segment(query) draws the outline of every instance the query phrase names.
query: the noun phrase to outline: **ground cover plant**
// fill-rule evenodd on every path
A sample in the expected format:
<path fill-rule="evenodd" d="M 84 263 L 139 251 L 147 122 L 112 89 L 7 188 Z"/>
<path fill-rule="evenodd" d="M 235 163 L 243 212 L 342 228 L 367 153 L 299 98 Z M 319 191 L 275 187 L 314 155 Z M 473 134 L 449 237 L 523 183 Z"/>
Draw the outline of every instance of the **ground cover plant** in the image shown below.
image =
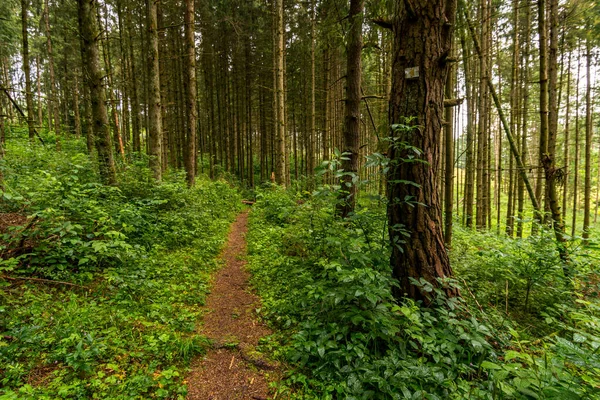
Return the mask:
<path fill-rule="evenodd" d="M 597 288 L 591 296 L 584 293 L 582 283 L 593 275 L 588 252 L 573 248 L 572 283 L 567 282 L 556 248 L 543 230 L 536 236 L 516 241 L 489 234 L 457 231 L 452 258 L 457 272 L 455 281 L 445 282 L 460 287 L 462 298 L 449 299 L 427 282 L 417 282 L 431 292 L 435 300 L 428 307 L 408 299 L 397 302 L 391 295 L 395 283 L 391 276 L 384 205 L 359 208 L 349 219 L 343 220 L 334 215 L 336 196 L 319 189 L 315 194 L 286 192 L 275 188 L 258 191 L 251 219 L 249 238 L 250 263 L 254 276 L 254 284 L 263 298 L 262 316 L 283 332 L 268 344 L 294 369 L 280 389 L 296 398 L 335 399 L 446 399 L 450 398 L 513 399 L 566 399 L 597 398 L 600 360 L 596 352 L 600 344 Z"/>
<path fill-rule="evenodd" d="M 193 189 L 187 189 L 182 174 L 169 175 L 161 185 L 156 186 L 147 167 L 147 160 L 136 156 L 119 173 L 119 186 L 100 186 L 93 162 L 83 152 L 82 142 L 66 141 L 61 153 L 37 146 L 31 148 L 18 132 L 8 142 L 7 155 L 1 166 L 5 178 L 0 203 L 3 223 L 0 247 L 0 398 L 184 398 L 186 391 L 184 372 L 192 357 L 203 352 L 208 344 L 195 330 L 211 273 L 217 266 L 215 259 L 225 239 L 230 221 L 239 209 L 239 194 L 226 182 L 201 179 Z"/>

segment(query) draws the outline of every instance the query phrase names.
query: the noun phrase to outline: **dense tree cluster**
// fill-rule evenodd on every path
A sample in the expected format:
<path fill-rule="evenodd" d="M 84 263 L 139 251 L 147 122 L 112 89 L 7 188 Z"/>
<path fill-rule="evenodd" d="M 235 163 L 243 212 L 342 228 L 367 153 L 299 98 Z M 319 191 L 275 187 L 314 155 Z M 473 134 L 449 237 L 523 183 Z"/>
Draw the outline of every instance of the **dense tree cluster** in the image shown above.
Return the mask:
<path fill-rule="evenodd" d="M 493 229 L 521 238 L 529 217 L 552 225 L 564 261 L 569 259 L 564 243 L 567 234 L 587 236 L 592 220 L 597 221 L 600 190 L 600 153 L 598 146 L 597 64 L 600 32 L 600 6 L 592 0 L 439 1 L 422 4 L 413 1 L 277 0 L 160 1 L 156 0 L 6 0 L 0 3 L 0 132 L 4 141 L 5 124 L 27 123 L 30 140 L 35 143 L 37 127 L 53 130 L 57 152 L 68 137 L 86 135 L 89 153 L 98 159 L 103 182 L 116 185 L 115 170 L 137 155 L 146 154 L 157 181 L 168 168 L 185 168 L 190 186 L 198 173 L 231 174 L 250 187 L 270 179 L 284 186 L 304 177 L 307 187 L 311 187 L 315 168 L 324 161 L 341 158 L 343 192 L 338 212 L 346 217 L 354 208 L 360 178 L 371 176 L 384 167 L 367 163 L 365 156 L 375 153 L 391 157 L 388 176 L 370 180 L 364 189 L 388 194 L 391 233 L 400 224 L 411 228 L 411 248 L 399 246 L 392 259 L 405 264 L 398 278 L 447 276 L 450 272 L 444 247 L 451 244 L 453 219 L 480 230 Z M 407 162 L 416 157 L 427 162 Z"/>

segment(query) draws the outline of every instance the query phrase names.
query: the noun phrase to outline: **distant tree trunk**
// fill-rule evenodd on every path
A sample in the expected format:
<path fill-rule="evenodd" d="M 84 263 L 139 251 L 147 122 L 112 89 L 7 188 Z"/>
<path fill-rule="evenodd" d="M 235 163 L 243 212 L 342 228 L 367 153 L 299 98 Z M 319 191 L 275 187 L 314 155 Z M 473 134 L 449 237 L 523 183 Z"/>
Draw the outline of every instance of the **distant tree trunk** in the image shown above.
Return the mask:
<path fill-rule="evenodd" d="M 548 54 L 547 41 L 546 4 L 546 0 L 538 0 L 538 26 L 539 48 L 539 73 L 540 95 L 539 110 L 540 118 L 539 139 L 538 154 L 540 166 L 544 165 L 546 156 L 548 152 L 548 140 L 549 136 L 548 129 L 548 73 L 547 60 Z M 539 168 L 537 173 L 536 196 L 539 203 L 542 204 L 542 194 L 544 186 L 544 172 L 547 168 Z M 546 196 L 544 196 L 544 202 L 545 206 L 544 211 L 548 211 L 549 199 L 545 191 Z M 536 215 L 536 220 L 540 223 L 547 218 L 540 215 Z M 534 232 L 536 231 L 534 223 Z"/>
<path fill-rule="evenodd" d="M 5 117 L 4 112 L 3 101 L 0 101 L 0 163 L 4 157 L 5 132 Z M 1 168 L 0 170 L 0 190 L 4 190 L 3 183 L 4 177 Z M 0 82 L 1 85 L 4 82 Z"/>
<path fill-rule="evenodd" d="M 390 239 L 392 244 L 391 263 L 394 275 L 399 281 L 400 287 L 394 292 L 398 298 L 407 294 L 410 298 L 428 300 L 428 294 L 412 284 L 411 278 L 418 280 L 422 278 L 437 286 L 437 278 L 450 277 L 452 273 L 443 238 L 441 213 L 435 168 L 438 164 L 440 155 L 439 135 L 442 129 L 444 86 L 449 69 L 449 59 L 456 13 L 456 0 L 433 0 L 428 2 L 401 1 L 397 6 L 397 14 L 393 22 L 394 44 L 393 58 L 392 89 L 390 101 L 390 119 L 392 142 L 389 150 L 391 166 L 388 176 L 388 218 Z M 413 152 L 402 147 L 403 142 L 422 150 L 426 163 L 404 161 Z M 410 123 L 413 127 L 410 131 L 393 129 L 396 124 L 405 123 L 407 117 L 415 117 Z M 446 293 L 450 296 L 457 295 L 457 290 L 446 288 Z M 399 227 L 408 231 L 408 238 L 398 231 Z M 402 183 L 411 182 L 417 185 Z"/>
<path fill-rule="evenodd" d="M 73 105 L 75 121 L 75 134 L 78 140 L 81 136 L 82 131 L 81 126 L 81 122 L 79 106 L 79 94 L 80 96 L 79 85 L 77 75 L 74 76 L 75 82 L 74 81 L 73 100 Z"/>
<path fill-rule="evenodd" d="M 186 77 L 187 97 L 186 101 L 187 115 L 187 156 L 185 162 L 187 183 L 190 188 L 194 185 L 196 172 L 195 169 L 195 163 L 197 151 L 196 148 L 196 122 L 197 118 L 196 113 L 196 69 L 195 46 L 195 29 L 194 0 L 185 0 L 185 47 L 187 63 L 186 64 Z"/>
<path fill-rule="evenodd" d="M 51 109 L 48 114 L 52 113 L 54 120 L 54 128 L 56 136 L 56 146 L 59 151 L 61 147 L 60 141 L 61 133 L 61 123 L 59 115 L 58 93 L 57 92 L 55 80 L 54 60 L 49 18 L 49 11 L 48 0 L 44 0 L 44 25 L 46 36 L 46 42 L 48 57 L 48 64 L 50 83 L 51 95 L 50 106 L 51 104 Z"/>
<path fill-rule="evenodd" d="M 591 208 L 591 150 L 593 137 L 592 136 L 593 131 L 592 126 L 592 109 L 591 94 L 592 88 L 591 75 L 592 53 L 592 46 L 589 37 L 586 41 L 586 59 L 587 63 L 586 68 L 586 107 L 585 140 L 585 167 L 584 190 L 584 212 L 583 231 L 582 238 L 587 241 L 589 238 L 590 218 Z"/>
<path fill-rule="evenodd" d="M 150 159 L 149 164 L 154 176 L 155 180 L 162 181 L 162 140 L 163 142 L 161 106 L 160 77 L 158 44 L 157 0 L 147 0 L 147 24 L 149 48 L 148 57 L 149 97 L 149 150 Z"/>
<path fill-rule="evenodd" d="M 576 232 L 577 219 L 578 203 L 579 177 L 580 149 L 580 125 L 579 121 L 580 113 L 580 97 L 579 82 L 581 78 L 581 43 L 578 46 L 578 60 L 576 84 L 575 123 L 575 128 L 574 159 L 573 166 L 574 164 L 573 193 L 572 215 L 571 236 L 574 237 Z"/>
<path fill-rule="evenodd" d="M 133 38 L 132 31 L 133 33 L 131 14 L 131 10 L 127 10 L 125 19 L 126 21 L 126 28 L 128 36 L 128 51 L 130 74 L 130 79 L 129 83 L 130 85 L 132 124 L 132 133 L 133 151 L 137 152 L 141 152 L 141 123 L 139 105 L 138 86 L 137 84 L 138 80 L 136 70 L 136 65 L 133 47 Z"/>
<path fill-rule="evenodd" d="M 34 141 L 35 130 L 34 125 L 35 124 L 34 117 L 33 96 L 31 84 L 29 52 L 28 29 L 28 12 L 29 0 L 21 0 L 21 10 L 22 32 L 22 46 L 23 68 L 25 79 L 25 92 L 27 112 L 27 121 L 29 138 L 30 142 Z"/>
<path fill-rule="evenodd" d="M 84 74 L 90 93 L 94 138 L 98 156 L 102 181 L 106 184 L 113 185 L 117 184 L 115 167 L 111 145 L 110 130 L 106 106 L 105 93 L 101 83 L 103 75 L 100 65 L 98 44 L 99 36 L 96 15 L 97 0 L 78 0 L 78 14 L 80 34 L 82 38 L 83 52 L 85 60 L 84 69 Z"/>
<path fill-rule="evenodd" d="M 108 104 L 110 108 L 112 116 L 113 134 L 113 143 L 115 150 L 115 154 L 120 154 L 123 160 L 125 160 L 125 154 L 117 109 L 118 97 L 114 98 L 113 72 L 110 45 L 110 38 L 107 29 L 104 36 L 103 57 L 105 63 L 107 84 Z M 104 3 L 105 25 L 108 28 L 108 11 Z M 103 30 L 101 18 L 100 14 L 98 12 L 98 25 L 101 30 Z"/>
<path fill-rule="evenodd" d="M 571 95 L 571 86 L 572 78 L 571 74 L 572 60 L 572 50 L 569 51 L 566 73 L 567 78 L 566 100 L 565 123 L 565 139 L 563 156 L 565 169 L 564 174 L 565 178 L 563 188 L 562 208 L 565 221 L 567 221 L 567 205 L 570 175 L 571 168 L 570 167 L 570 139 Z"/>
<path fill-rule="evenodd" d="M 37 122 L 40 127 L 43 125 L 43 108 L 42 104 L 41 85 L 41 64 L 40 57 L 38 54 L 36 57 L 36 75 L 37 97 L 37 115 L 38 119 Z"/>
<path fill-rule="evenodd" d="M 337 212 L 343 219 L 355 210 L 357 191 L 357 186 L 354 180 L 358 172 L 358 158 L 360 127 L 361 80 L 362 68 L 361 61 L 362 45 L 362 33 L 364 0 L 351 0 L 349 17 L 350 29 L 348 34 L 345 113 L 343 139 L 343 149 L 342 168 L 345 174 L 341 180 L 340 201 Z"/>
<path fill-rule="evenodd" d="M 461 44 L 463 55 L 463 64 L 465 79 L 466 103 L 467 115 L 466 128 L 467 132 L 466 136 L 465 163 L 464 208 L 464 222 L 466 227 L 473 228 L 473 207 L 475 194 L 474 190 L 475 178 L 475 169 L 473 153 L 474 145 L 474 112 L 473 85 L 471 81 L 474 75 L 472 71 L 470 59 L 470 53 L 466 38 L 466 27 L 461 30 Z"/>
<path fill-rule="evenodd" d="M 520 54 L 519 31 L 519 0 L 513 0 L 513 53 L 511 75 L 511 112 L 510 117 L 511 131 L 514 133 L 518 132 L 518 128 L 519 84 L 519 60 Z M 509 197 L 506 218 L 506 233 L 509 237 L 513 236 L 514 232 L 515 212 L 512 199 L 517 194 L 512 192 L 513 186 L 513 180 L 515 175 L 512 170 L 514 164 L 513 161 L 514 157 L 510 157 L 509 170 Z"/>
<path fill-rule="evenodd" d="M 330 54 L 329 47 L 326 43 L 323 53 L 323 99 L 324 97 L 323 106 L 324 110 L 322 134 L 322 138 L 321 138 L 323 150 L 322 158 L 325 161 L 329 160 L 329 122 L 330 118 L 329 107 L 329 99 L 330 95 L 329 84 L 330 62 Z"/>
<path fill-rule="evenodd" d="M 444 190 L 445 194 L 444 209 L 444 241 L 449 248 L 452 242 L 453 218 L 453 200 L 454 178 L 454 107 L 446 107 L 445 112 L 444 138 L 445 146 L 445 169 Z M 445 97 L 448 99 L 453 99 L 455 90 L 455 81 L 456 68 L 451 64 L 445 86 Z"/>
<path fill-rule="evenodd" d="M 315 144 L 317 136 L 316 133 L 316 60 L 315 56 L 316 50 L 316 25 L 315 0 L 311 0 L 311 66 L 311 87 L 310 124 L 307 151 L 307 168 L 309 177 L 314 173 L 316 153 L 316 148 Z"/>
<path fill-rule="evenodd" d="M 530 40 L 525 39 L 522 59 L 521 78 L 522 86 L 521 91 L 522 95 L 521 120 L 521 162 L 524 166 L 526 161 L 526 156 L 528 152 L 528 144 L 527 140 L 529 117 L 529 80 L 530 72 L 529 67 L 530 45 Z M 517 186 L 517 213 L 518 217 L 517 226 L 517 237 L 521 238 L 523 236 L 524 212 L 525 181 L 520 175 Z M 524 20 L 525 20 L 523 34 L 523 38 L 529 38 L 530 34 L 531 14 L 528 0 L 523 0 L 523 8 L 525 13 Z"/>

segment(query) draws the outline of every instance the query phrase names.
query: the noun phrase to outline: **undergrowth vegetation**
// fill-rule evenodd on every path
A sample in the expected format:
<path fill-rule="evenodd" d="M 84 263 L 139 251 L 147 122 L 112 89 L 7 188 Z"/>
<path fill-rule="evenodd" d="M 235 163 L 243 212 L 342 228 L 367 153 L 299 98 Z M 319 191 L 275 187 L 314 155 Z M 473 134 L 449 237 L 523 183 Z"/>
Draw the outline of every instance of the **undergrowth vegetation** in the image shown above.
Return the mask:
<path fill-rule="evenodd" d="M 95 169 L 79 142 L 65 142 L 62 153 L 36 146 L 32 148 L 23 140 L 10 137 L 6 157 L 0 166 L 5 178 L 0 204 L 1 233 L 0 250 L 0 399 L 23 398 L 184 398 L 186 391 L 184 372 L 192 357 L 206 350 L 207 342 L 195 330 L 207 289 L 209 275 L 216 266 L 216 256 L 224 242 L 231 219 L 239 209 L 239 194 L 225 182 L 202 180 L 192 189 L 186 188 L 183 174 L 170 174 L 160 186 L 154 183 L 145 159 L 132 160 L 120 171 L 118 187 L 99 185 Z"/>
<path fill-rule="evenodd" d="M 250 266 L 254 275 L 253 282 L 263 299 L 262 316 L 281 332 L 270 345 L 293 370 L 279 389 L 295 398 L 310 399 L 579 399 L 600 397 L 600 320 L 597 282 L 592 266 L 593 250 L 571 249 L 572 263 L 563 265 L 548 231 L 519 241 L 458 229 L 452 256 L 457 279 L 442 284 L 459 286 L 463 297 L 450 299 L 426 282 L 416 282 L 430 292 L 434 300 L 429 307 L 406 299 L 399 302 L 391 296 L 394 281 L 391 275 L 384 202 L 358 208 L 355 214 L 343 221 L 334 215 L 336 194 L 321 189 L 313 194 L 285 192 L 276 188 L 265 188 L 257 193 L 257 202 L 252 212 L 249 236 Z"/>

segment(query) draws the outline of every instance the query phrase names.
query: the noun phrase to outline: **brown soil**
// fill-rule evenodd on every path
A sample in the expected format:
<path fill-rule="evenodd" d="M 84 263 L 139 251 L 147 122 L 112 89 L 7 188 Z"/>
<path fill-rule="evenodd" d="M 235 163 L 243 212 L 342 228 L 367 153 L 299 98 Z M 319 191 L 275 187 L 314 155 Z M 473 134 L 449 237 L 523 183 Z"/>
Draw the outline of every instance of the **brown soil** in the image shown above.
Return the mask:
<path fill-rule="evenodd" d="M 277 366 L 254 350 L 260 338 L 270 334 L 270 330 L 258 321 L 253 311 L 258 307 L 259 300 L 250 290 L 248 284 L 249 274 L 245 267 L 247 221 L 248 215 L 247 211 L 240 214 L 232 225 L 226 247 L 221 257 L 224 267 L 216 273 L 211 292 L 207 298 L 207 313 L 204 318 L 204 323 L 200 331 L 214 342 L 213 347 L 206 356 L 198 359 L 193 363 L 193 369 L 188 378 L 188 400 L 270 399 L 268 382 L 277 378 Z"/>
<path fill-rule="evenodd" d="M 27 222 L 27 216 L 17 213 L 0 213 L 0 233 L 7 233 L 10 227 L 21 226 L 25 225 Z"/>

